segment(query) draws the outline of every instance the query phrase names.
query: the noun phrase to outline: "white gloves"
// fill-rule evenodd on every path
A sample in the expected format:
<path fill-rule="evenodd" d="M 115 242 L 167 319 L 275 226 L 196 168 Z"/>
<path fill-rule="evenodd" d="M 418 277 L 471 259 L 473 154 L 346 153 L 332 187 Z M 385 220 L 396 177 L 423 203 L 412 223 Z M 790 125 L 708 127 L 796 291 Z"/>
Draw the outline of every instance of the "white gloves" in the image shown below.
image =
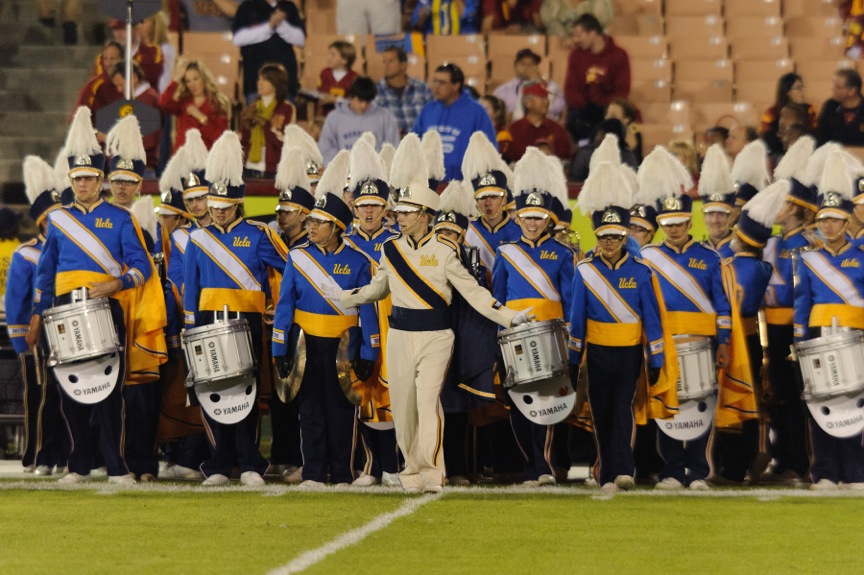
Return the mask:
<path fill-rule="evenodd" d="M 536 318 L 535 314 L 529 313 L 533 310 L 533 306 L 518 312 L 513 318 L 511 324 L 514 327 L 528 322 Z"/>
<path fill-rule="evenodd" d="M 343 290 L 332 278 L 328 277 L 328 281 L 319 285 L 319 288 L 325 297 L 330 300 L 339 301 Z"/>

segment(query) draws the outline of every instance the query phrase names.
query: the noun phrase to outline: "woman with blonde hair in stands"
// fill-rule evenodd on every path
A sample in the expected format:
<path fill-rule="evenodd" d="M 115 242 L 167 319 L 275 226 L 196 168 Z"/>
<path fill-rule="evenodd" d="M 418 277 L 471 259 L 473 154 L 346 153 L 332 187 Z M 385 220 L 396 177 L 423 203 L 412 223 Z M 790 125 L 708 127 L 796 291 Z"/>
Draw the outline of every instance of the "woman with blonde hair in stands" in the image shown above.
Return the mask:
<path fill-rule="evenodd" d="M 230 100 L 219 90 L 211 73 L 201 61 L 187 61 L 181 57 L 176 66 L 174 79 L 162 94 L 159 104 L 163 111 L 176 117 L 174 153 L 185 143 L 185 132 L 193 128 L 198 129 L 206 146 L 210 148 L 223 132 L 229 129 L 229 124 L 231 107 Z"/>
<path fill-rule="evenodd" d="M 163 61 L 163 70 L 159 80 L 158 86 L 153 86 L 158 90 L 160 94 L 165 90 L 172 80 L 177 53 L 175 47 L 171 44 L 168 34 L 168 24 L 165 12 L 158 12 L 145 19 L 143 23 L 142 31 L 145 38 L 150 44 L 159 46 L 162 53 Z"/>
<path fill-rule="evenodd" d="M 670 153 L 682 163 L 690 174 L 693 179 L 694 184 L 692 188 L 685 193 L 692 197 L 698 197 L 697 189 L 700 172 L 700 168 L 698 156 L 695 146 L 692 142 L 684 139 L 673 139 L 666 146 Z"/>

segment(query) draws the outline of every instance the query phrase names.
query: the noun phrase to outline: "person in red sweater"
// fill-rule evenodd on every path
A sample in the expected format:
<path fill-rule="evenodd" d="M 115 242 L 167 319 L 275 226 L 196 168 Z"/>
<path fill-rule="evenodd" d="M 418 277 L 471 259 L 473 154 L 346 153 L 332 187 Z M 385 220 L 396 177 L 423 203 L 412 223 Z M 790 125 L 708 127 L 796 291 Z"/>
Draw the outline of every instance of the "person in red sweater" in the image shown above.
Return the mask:
<path fill-rule="evenodd" d="M 523 104 L 525 112 L 524 117 L 511 124 L 509 130 L 512 136 L 512 141 L 503 157 L 509 162 L 515 162 L 522 158 L 527 147 L 534 145 L 538 142 L 543 141 L 548 145 L 551 153 L 563 160 L 570 159 L 572 146 L 570 138 L 565 129 L 558 123 L 547 118 L 549 106 L 549 94 L 543 82 L 527 83 L 523 88 Z"/>
<path fill-rule="evenodd" d="M 164 65 L 162 53 L 160 47 L 149 43 L 143 38 L 141 21 L 132 25 L 131 51 L 133 55 L 132 60 L 140 66 L 147 81 L 153 86 L 158 86 Z M 118 20 L 113 20 L 109 25 L 112 30 L 115 41 L 125 48 L 126 42 L 126 23 Z M 101 61 L 97 58 L 96 67 L 96 73 L 110 72 L 111 68 L 101 69 Z"/>
<path fill-rule="evenodd" d="M 338 39 L 329 45 L 326 59 L 327 67 L 322 70 L 319 76 L 317 91 L 322 94 L 318 108 L 318 116 L 323 117 L 334 109 L 336 101 L 340 98 L 344 98 L 349 87 L 359 75 L 351 69 L 356 59 L 356 49 L 352 43 Z"/>
<path fill-rule="evenodd" d="M 574 22 L 573 29 L 574 46 L 569 56 L 564 91 L 565 100 L 568 108 L 566 126 L 576 143 L 588 137 L 594 127 L 603 120 L 606 107 L 617 98 L 628 98 L 630 90 L 631 77 L 629 57 L 625 51 L 616 45 L 611 37 L 604 34 L 602 27 L 596 17 L 591 14 L 583 14 Z"/>
<path fill-rule="evenodd" d="M 133 61 L 132 66 L 132 80 L 131 87 L 132 99 L 139 101 L 154 108 L 159 109 L 160 94 L 145 80 L 143 72 L 138 64 Z M 146 154 L 146 170 L 155 171 L 158 164 L 161 129 L 142 138 Z M 119 62 L 112 68 L 111 75 L 112 85 L 122 97 L 125 89 L 125 62 Z"/>
<path fill-rule="evenodd" d="M 276 63 L 266 63 L 259 69 L 257 85 L 258 100 L 243 110 L 241 121 L 241 140 L 246 160 L 244 177 L 262 177 L 271 179 L 275 177 L 282 150 L 285 126 L 294 122 L 296 117 L 294 106 L 286 100 L 288 91 L 288 74 L 283 65 Z"/>
<path fill-rule="evenodd" d="M 185 142 L 185 132 L 194 127 L 201 132 L 202 139 L 208 150 L 219 136 L 229 128 L 230 112 L 230 103 L 227 97 L 220 92 L 209 70 L 200 61 L 187 61 L 181 57 L 177 63 L 175 77 L 161 96 L 159 106 L 163 111 L 176 116 L 175 138 L 172 156 Z"/>
<path fill-rule="evenodd" d="M 96 111 L 118 100 L 123 95 L 117 93 L 107 73 L 101 70 L 111 70 L 119 62 L 123 60 L 123 47 L 115 41 L 109 41 L 104 46 L 102 51 L 98 57 L 99 70 L 83 87 L 80 92 L 74 108 L 76 111 L 81 105 L 90 108 L 94 116 Z"/>

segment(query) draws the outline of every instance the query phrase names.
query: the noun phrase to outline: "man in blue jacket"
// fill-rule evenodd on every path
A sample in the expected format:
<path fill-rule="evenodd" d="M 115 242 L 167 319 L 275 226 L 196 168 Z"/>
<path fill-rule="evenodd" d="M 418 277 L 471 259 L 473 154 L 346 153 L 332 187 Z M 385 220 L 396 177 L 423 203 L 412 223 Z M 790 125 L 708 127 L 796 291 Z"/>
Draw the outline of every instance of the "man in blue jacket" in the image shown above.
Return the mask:
<path fill-rule="evenodd" d="M 444 64 L 435 69 L 430 83 L 434 100 L 426 105 L 411 130 L 421 136 L 431 129 L 437 131 L 442 139 L 447 181 L 462 179 L 461 163 L 471 136 L 475 131 L 483 131 L 491 143 L 496 141 L 496 134 L 491 120 L 482 105 L 472 99 L 469 93 L 463 90 L 466 76 L 456 64 Z"/>

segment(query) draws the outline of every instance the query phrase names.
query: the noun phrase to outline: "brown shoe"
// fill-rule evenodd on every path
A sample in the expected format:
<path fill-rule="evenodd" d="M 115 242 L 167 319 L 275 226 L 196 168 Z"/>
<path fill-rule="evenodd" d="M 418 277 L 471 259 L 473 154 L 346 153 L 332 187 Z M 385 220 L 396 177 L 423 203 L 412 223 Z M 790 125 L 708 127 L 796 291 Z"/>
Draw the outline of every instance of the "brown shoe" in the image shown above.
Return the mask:
<path fill-rule="evenodd" d="M 139 482 L 144 483 L 156 482 L 158 480 L 157 479 L 156 475 L 149 473 L 145 473 L 140 476 L 139 481 Z"/>

